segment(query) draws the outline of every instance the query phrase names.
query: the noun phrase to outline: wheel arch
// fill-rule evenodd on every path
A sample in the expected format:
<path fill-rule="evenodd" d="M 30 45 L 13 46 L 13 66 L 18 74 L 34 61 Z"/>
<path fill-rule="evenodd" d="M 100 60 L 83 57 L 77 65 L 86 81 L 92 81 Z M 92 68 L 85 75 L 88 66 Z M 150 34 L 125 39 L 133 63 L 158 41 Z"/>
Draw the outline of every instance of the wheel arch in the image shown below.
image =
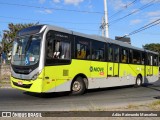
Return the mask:
<path fill-rule="evenodd" d="M 141 73 L 139 73 L 136 78 L 136 80 L 139 76 L 141 79 L 143 84 L 143 77 Z"/>
<path fill-rule="evenodd" d="M 84 81 L 86 89 L 88 89 L 88 79 L 86 75 L 82 73 L 80 73 L 76 75 L 73 79 L 70 86 L 70 91 L 72 86 L 72 85 L 74 81 L 75 81 L 77 77 L 82 77 Z"/>
<path fill-rule="evenodd" d="M 134 85 L 136 88 L 142 86 L 143 82 L 143 77 L 141 73 L 139 73 L 136 78 L 135 83 L 135 85 Z"/>

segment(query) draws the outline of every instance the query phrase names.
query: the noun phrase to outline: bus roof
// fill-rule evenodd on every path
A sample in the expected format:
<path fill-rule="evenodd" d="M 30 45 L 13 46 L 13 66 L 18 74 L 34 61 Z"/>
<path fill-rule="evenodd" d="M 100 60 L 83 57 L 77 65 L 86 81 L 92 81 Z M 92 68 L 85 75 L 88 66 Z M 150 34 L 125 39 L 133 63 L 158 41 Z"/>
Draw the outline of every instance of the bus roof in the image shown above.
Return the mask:
<path fill-rule="evenodd" d="M 70 30 L 60 27 L 52 25 L 48 25 L 46 24 L 44 25 L 39 25 L 30 27 L 23 29 L 18 32 L 18 35 L 22 35 L 26 33 L 28 34 L 30 29 L 31 31 L 31 33 L 36 33 L 36 32 L 38 33 L 42 31 L 42 29 L 47 28 L 45 29 L 52 30 L 53 30 L 66 33 L 71 34 L 78 36 L 84 37 L 89 39 L 93 39 L 99 41 L 107 43 L 110 43 L 118 45 L 124 47 L 133 49 L 141 51 L 150 52 L 148 53 L 158 54 L 158 52 L 154 52 L 152 51 L 146 50 L 142 48 L 135 47 L 131 45 L 130 44 L 115 40 L 109 38 L 101 37 L 103 36 L 94 35 L 90 35 L 82 33 L 81 33 L 74 31 Z"/>

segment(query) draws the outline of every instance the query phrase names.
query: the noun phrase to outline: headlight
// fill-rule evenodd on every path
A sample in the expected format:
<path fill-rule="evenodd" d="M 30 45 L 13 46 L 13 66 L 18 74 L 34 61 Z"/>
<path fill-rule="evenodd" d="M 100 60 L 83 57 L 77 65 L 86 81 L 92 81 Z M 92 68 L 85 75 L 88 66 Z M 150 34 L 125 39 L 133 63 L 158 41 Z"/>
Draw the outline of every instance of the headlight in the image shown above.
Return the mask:
<path fill-rule="evenodd" d="M 40 71 L 33 75 L 32 80 L 36 80 L 39 75 L 41 74 L 42 70 L 40 70 Z"/>

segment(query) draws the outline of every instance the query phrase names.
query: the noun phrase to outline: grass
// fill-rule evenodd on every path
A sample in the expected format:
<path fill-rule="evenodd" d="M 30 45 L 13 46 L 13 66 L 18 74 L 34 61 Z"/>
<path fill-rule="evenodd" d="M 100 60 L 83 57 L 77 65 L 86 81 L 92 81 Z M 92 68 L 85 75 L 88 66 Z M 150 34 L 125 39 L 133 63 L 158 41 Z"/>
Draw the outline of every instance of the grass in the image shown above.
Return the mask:
<path fill-rule="evenodd" d="M 160 100 L 156 100 L 158 101 L 155 101 L 147 106 L 150 107 L 148 108 L 155 110 L 159 110 L 160 112 Z"/>
<path fill-rule="evenodd" d="M 160 111 L 160 100 L 155 101 L 150 103 L 145 104 L 147 103 L 139 104 L 131 104 L 124 106 L 126 105 L 119 107 L 113 107 L 101 106 L 97 106 L 91 102 L 90 103 L 88 107 L 87 105 L 87 107 L 83 109 L 78 109 L 77 107 L 76 111 Z M 75 109 L 74 110 L 75 112 Z"/>
<path fill-rule="evenodd" d="M 138 105 L 134 105 L 130 104 L 128 105 L 127 105 L 126 109 L 138 109 L 140 107 Z"/>

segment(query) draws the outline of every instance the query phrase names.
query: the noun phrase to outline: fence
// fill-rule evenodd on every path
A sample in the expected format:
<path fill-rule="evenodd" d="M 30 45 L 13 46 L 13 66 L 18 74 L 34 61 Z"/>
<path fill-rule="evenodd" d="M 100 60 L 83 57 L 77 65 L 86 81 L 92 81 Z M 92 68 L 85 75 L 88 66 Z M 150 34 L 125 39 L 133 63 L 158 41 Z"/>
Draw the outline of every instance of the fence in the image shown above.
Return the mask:
<path fill-rule="evenodd" d="M 11 75 L 10 70 L 10 65 L 6 65 L 8 64 L 4 65 L 0 65 L 0 88 L 5 87 L 10 87 L 10 73 Z"/>

